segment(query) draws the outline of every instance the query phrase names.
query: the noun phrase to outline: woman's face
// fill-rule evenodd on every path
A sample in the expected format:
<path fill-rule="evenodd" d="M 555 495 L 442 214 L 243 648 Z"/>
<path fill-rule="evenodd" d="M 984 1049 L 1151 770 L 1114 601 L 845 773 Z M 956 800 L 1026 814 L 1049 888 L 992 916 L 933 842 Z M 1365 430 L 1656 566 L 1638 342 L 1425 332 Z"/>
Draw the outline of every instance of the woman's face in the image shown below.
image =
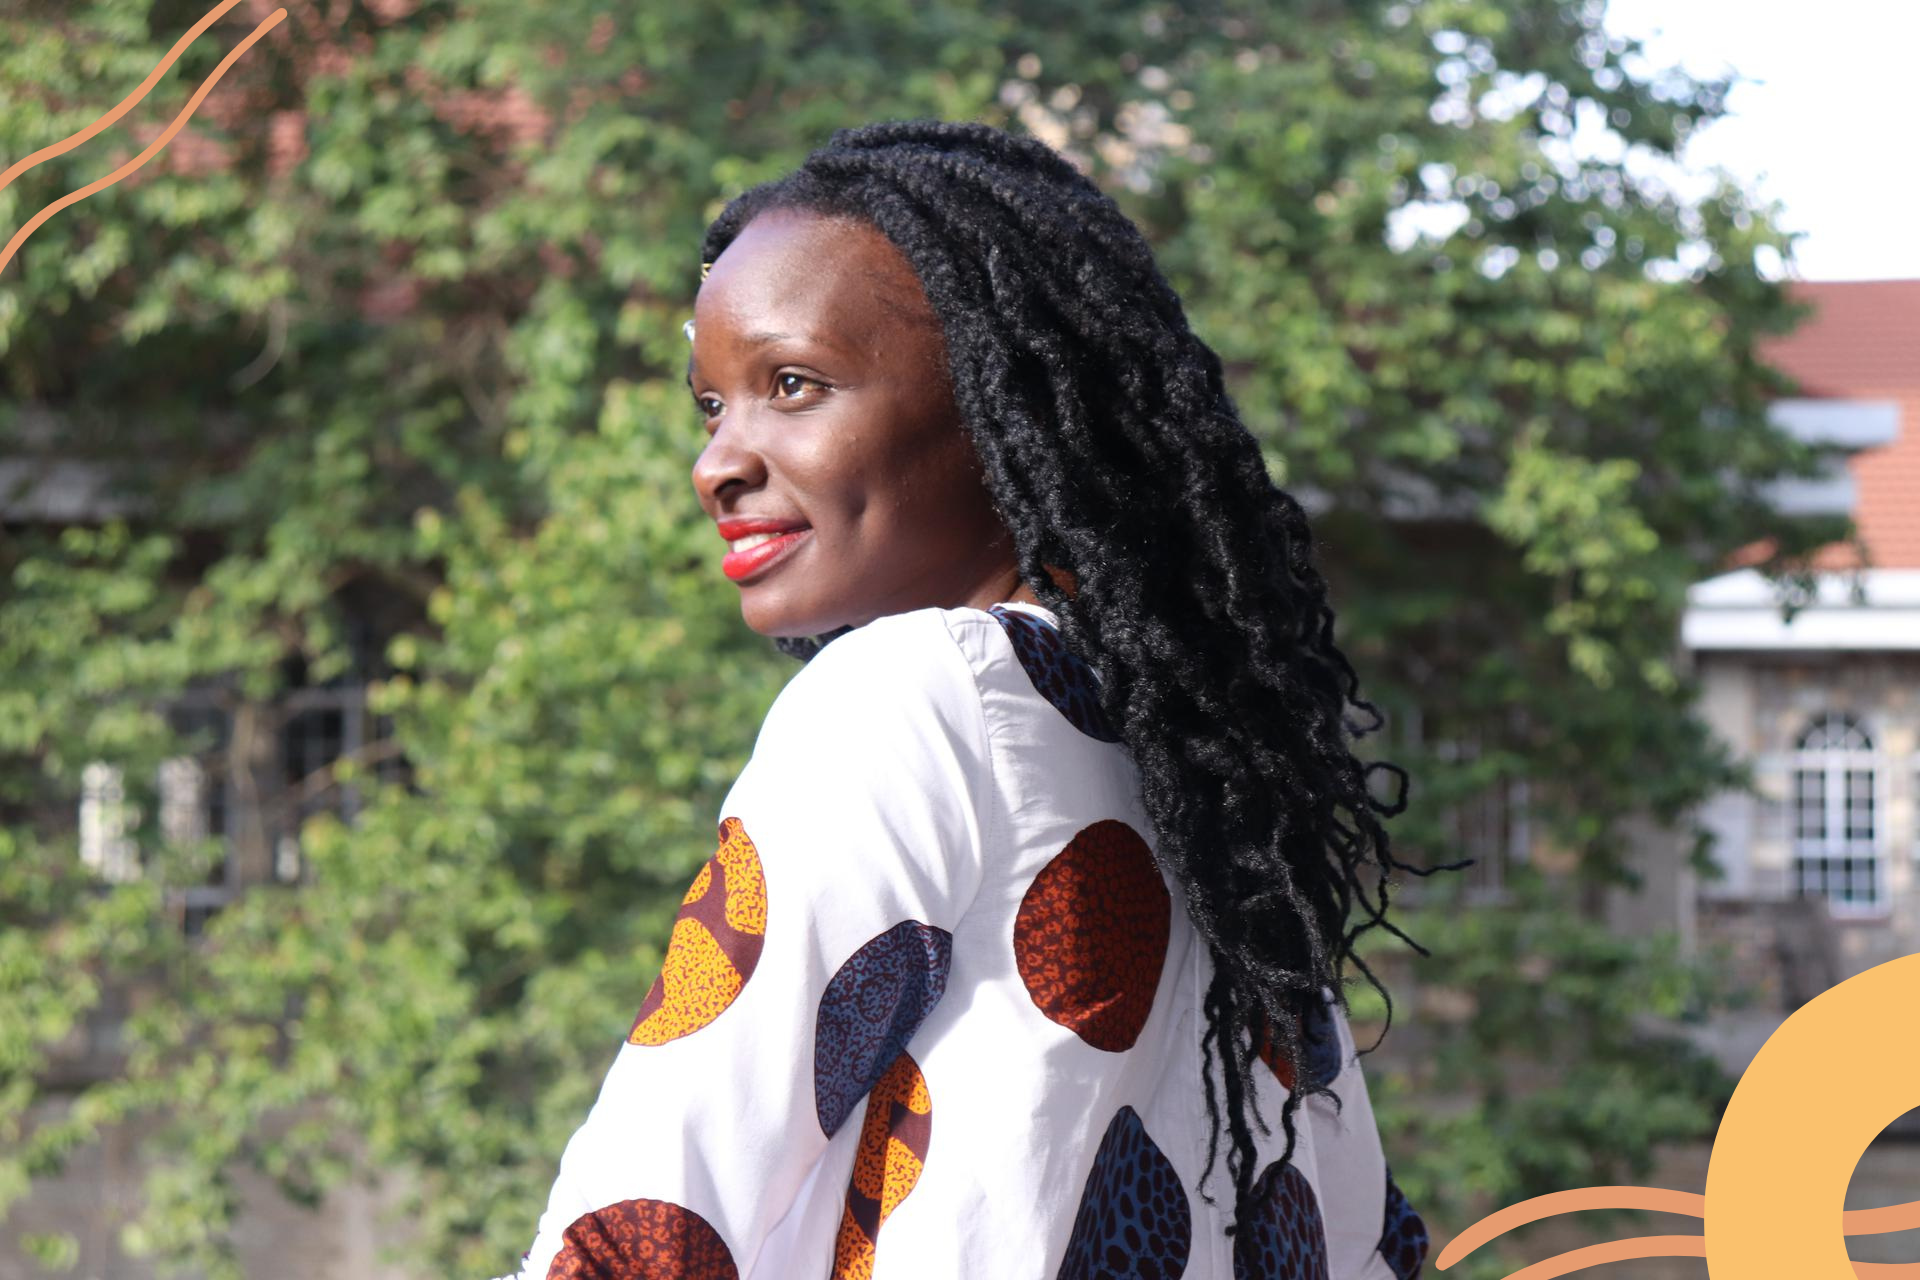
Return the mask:
<path fill-rule="evenodd" d="M 755 631 L 768 636 L 817 635 L 907 610 L 1035 599 L 1019 578 L 1011 538 L 992 506 L 950 390 L 941 328 L 909 263 L 882 234 L 863 222 L 775 209 L 752 219 L 714 263 L 697 297 L 688 381 L 710 437 L 691 473 L 701 505 L 719 527 L 721 568 L 740 590 L 744 620 Z"/>

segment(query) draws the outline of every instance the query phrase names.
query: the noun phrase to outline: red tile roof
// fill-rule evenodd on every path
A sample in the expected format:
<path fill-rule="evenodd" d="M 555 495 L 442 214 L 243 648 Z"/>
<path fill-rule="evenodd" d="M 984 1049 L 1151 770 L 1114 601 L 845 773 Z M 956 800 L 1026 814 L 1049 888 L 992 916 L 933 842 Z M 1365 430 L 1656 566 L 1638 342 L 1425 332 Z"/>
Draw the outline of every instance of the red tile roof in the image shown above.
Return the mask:
<path fill-rule="evenodd" d="M 1856 523 L 1875 567 L 1920 568 L 1920 280 L 1851 282 L 1797 282 L 1789 286 L 1793 296 L 1814 306 L 1797 331 L 1764 345 L 1763 356 L 1802 385 L 1799 394 L 1805 397 L 1895 401 L 1900 405 L 1900 434 L 1892 444 L 1859 452 L 1849 462 L 1857 489 Z M 1834 547 L 1818 559 L 1824 567 L 1842 567 L 1856 560 L 1847 547 Z"/>

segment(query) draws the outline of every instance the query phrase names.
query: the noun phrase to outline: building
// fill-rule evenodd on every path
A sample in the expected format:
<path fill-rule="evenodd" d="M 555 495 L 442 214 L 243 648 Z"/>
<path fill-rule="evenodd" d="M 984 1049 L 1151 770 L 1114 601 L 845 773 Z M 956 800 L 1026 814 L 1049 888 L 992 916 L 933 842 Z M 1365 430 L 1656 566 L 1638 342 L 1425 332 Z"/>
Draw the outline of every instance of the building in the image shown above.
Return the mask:
<path fill-rule="evenodd" d="M 1798 397 L 1776 404 L 1776 418 L 1799 435 L 1850 450 L 1825 479 L 1782 488 L 1783 510 L 1851 510 L 1860 539 L 1824 549 L 1816 560 L 1817 591 L 1796 610 L 1784 610 L 1769 584 L 1752 570 L 1734 570 L 1699 583 L 1691 590 L 1680 637 L 1702 686 L 1702 714 L 1718 735 L 1752 765 L 1756 794 L 1723 793 L 1703 810 L 1725 878 L 1676 877 L 1673 902 L 1685 937 L 1729 944 L 1744 972 L 1765 987 L 1774 1020 L 1833 984 L 1902 954 L 1920 950 L 1920 281 L 1798 284 L 1793 291 L 1813 309 L 1799 329 L 1768 347 L 1767 358 L 1799 383 Z"/>
<path fill-rule="evenodd" d="M 348 759 L 387 779 L 408 776 L 386 720 L 367 705 L 367 684 L 385 673 L 382 647 L 395 628 L 393 593 L 347 581 L 332 602 L 354 659 L 345 671 L 320 679 L 295 661 L 283 667 L 284 686 L 269 697 L 250 696 L 234 678 L 197 682 L 161 707 L 182 739 L 181 750 L 150 773 L 98 759 L 82 766 L 78 797 L 52 793 L 33 817 L 54 831 L 75 833 L 78 859 L 110 884 L 148 877 L 154 843 L 204 844 L 214 851 L 205 874 L 192 883 L 165 883 L 161 897 L 167 925 L 193 937 L 244 891 L 292 890 L 311 876 L 300 844 L 301 823 L 324 810 L 351 820 L 363 795 L 335 772 Z M 82 1145 L 59 1175 L 36 1176 L 30 1195 L 10 1206 L 0 1230 L 0 1280 L 37 1280 L 53 1274 L 30 1256 L 23 1243 L 35 1234 L 71 1233 L 79 1247 L 72 1274 L 103 1280 L 153 1280 L 157 1267 L 124 1251 L 118 1232 L 146 1195 L 158 1128 L 150 1116 L 106 1126 L 99 1141 Z M 243 1172 L 234 1182 L 245 1209 L 234 1243 L 245 1274 L 284 1280 L 401 1280 L 403 1272 L 379 1259 L 379 1248 L 403 1236 L 385 1216 L 401 1190 L 397 1182 L 339 1187 L 315 1210 L 289 1200 L 265 1177 Z M 92 525 L 137 511 L 115 491 L 110 470 L 97 461 L 62 456 L 59 445 L 66 422 L 49 411 L 13 405 L 9 440 L 26 446 L 0 461 L 0 531 L 11 536 Z M 122 1072 L 127 1051 L 123 1027 L 141 1000 L 166 998 L 165 974 L 102 981 L 97 1004 L 64 1039 L 49 1045 L 39 1073 L 42 1095 L 26 1114 L 29 1129 L 63 1120 L 76 1091 Z M 178 571 L 197 574 L 219 549 L 216 537 L 192 545 Z"/>

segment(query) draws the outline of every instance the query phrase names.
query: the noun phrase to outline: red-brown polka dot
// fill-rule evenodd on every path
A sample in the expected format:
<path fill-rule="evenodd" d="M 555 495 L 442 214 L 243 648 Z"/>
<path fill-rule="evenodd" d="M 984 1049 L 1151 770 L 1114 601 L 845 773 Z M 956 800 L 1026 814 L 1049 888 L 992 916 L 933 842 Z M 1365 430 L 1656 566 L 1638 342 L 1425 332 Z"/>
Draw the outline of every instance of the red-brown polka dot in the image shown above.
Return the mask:
<path fill-rule="evenodd" d="M 1014 927 L 1014 951 L 1019 972 L 1037 1008 L 1051 1020 L 1070 1029 L 1095 1048 L 1116 1052 L 1131 1048 L 1143 1028 L 1154 999 L 1169 940 L 1171 902 L 1146 842 L 1127 823 L 1104 819 L 1082 830 L 1035 878 L 1022 903 Z"/>
<path fill-rule="evenodd" d="M 563 1232 L 561 1249 L 548 1271 L 548 1280 L 738 1280 L 738 1271 L 727 1247 L 715 1229 L 699 1215 L 676 1204 L 655 1200 L 625 1200 L 581 1216 Z"/>

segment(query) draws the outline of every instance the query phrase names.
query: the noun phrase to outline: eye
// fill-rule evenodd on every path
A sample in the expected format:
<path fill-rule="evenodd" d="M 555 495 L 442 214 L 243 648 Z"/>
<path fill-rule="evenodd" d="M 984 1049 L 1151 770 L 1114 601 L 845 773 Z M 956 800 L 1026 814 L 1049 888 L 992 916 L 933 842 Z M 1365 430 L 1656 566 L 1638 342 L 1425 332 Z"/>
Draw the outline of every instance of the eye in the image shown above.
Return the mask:
<path fill-rule="evenodd" d="M 782 372 L 776 376 L 776 388 L 786 388 L 790 382 L 824 388 L 824 384 L 814 379 L 792 372 Z M 782 398 L 794 398 L 790 395 Z M 793 394 L 798 395 L 797 388 Z"/>
<path fill-rule="evenodd" d="M 720 408 L 711 406 L 718 406 L 719 402 L 716 397 L 695 395 L 693 399 L 696 406 L 704 417 L 710 418 L 718 414 Z"/>

